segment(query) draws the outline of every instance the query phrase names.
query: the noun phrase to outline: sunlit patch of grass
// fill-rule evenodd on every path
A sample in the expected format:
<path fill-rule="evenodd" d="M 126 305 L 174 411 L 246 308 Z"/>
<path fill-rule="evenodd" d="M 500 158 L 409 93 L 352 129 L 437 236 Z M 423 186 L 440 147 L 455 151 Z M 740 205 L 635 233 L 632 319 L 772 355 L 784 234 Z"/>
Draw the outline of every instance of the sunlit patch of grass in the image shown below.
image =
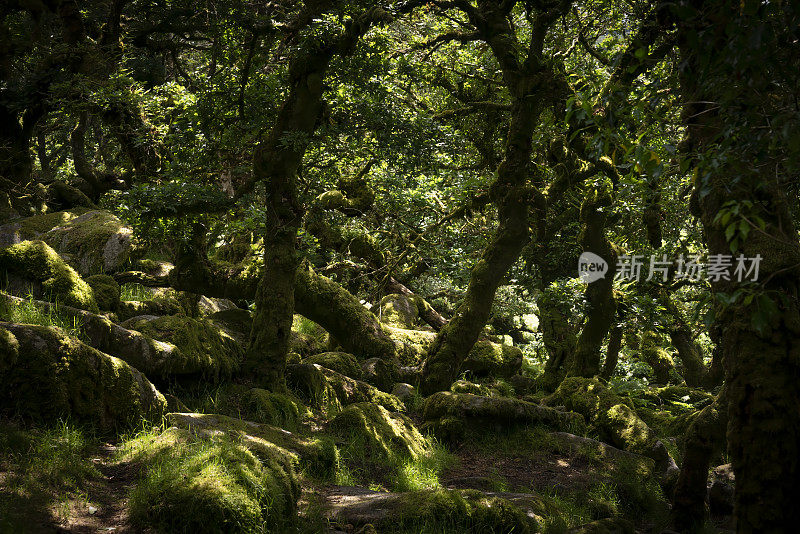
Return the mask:
<path fill-rule="evenodd" d="M 369 452 L 369 447 L 355 434 L 340 449 L 340 463 L 333 478 L 338 485 L 380 486 L 391 490 L 403 492 L 416 490 L 441 488 L 439 477 L 445 470 L 458 462 L 458 458 L 433 437 L 426 437 L 427 445 L 424 452 L 415 457 L 403 456 L 377 457 Z"/>
<path fill-rule="evenodd" d="M 137 283 L 121 284 L 121 292 L 120 301 L 144 301 L 152 298 L 152 290 L 149 289 Z"/>
<path fill-rule="evenodd" d="M 59 327 L 66 331 L 69 335 L 80 338 L 85 338 L 79 319 L 59 311 L 57 301 L 49 306 L 39 305 L 30 294 L 26 299 L 18 301 L 0 301 L 0 318 L 13 323 L 17 323 Z"/>
<path fill-rule="evenodd" d="M 398 475 L 393 486 L 395 491 L 409 491 L 425 489 L 434 489 L 441 488 L 439 477 L 444 470 L 452 466 L 458 461 L 457 457 L 450 452 L 441 444 L 433 438 L 428 438 L 430 442 L 429 452 L 421 455 L 417 458 L 408 460 L 399 467 Z"/>
<path fill-rule="evenodd" d="M 63 421 L 51 426 L 27 430 L 8 423 L 0 423 L 0 472 L 5 472 L 0 487 L 0 532 L 24 532 L 32 520 L 41 521 L 49 515 L 54 520 L 67 520 L 70 515 L 70 502 L 77 500 L 88 502 L 90 497 L 87 493 L 87 482 L 101 475 L 88 457 L 96 442 L 95 438 L 80 428 Z"/>

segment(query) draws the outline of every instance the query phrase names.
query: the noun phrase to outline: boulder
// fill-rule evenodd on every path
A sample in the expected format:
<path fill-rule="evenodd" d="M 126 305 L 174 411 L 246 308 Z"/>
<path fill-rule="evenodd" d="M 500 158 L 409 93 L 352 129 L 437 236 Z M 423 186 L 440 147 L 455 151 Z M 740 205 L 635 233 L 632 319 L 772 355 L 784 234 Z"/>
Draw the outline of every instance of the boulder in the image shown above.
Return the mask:
<path fill-rule="evenodd" d="M 82 276 L 117 271 L 130 260 L 134 249 L 132 239 L 132 230 L 124 225 L 121 220 L 108 211 L 83 208 L 76 208 L 71 210 L 37 215 L 3 226 L 0 230 L 0 235 L 4 236 L 0 241 L 9 244 L 31 239 L 39 239 L 45 241 L 59 253 L 69 257 L 69 261 Z"/>
<path fill-rule="evenodd" d="M 186 314 L 191 315 L 192 304 L 183 293 L 174 290 L 170 288 L 147 288 L 147 292 L 151 295 L 146 300 L 138 301 L 122 301 L 118 307 L 117 314 L 120 320 L 125 321 L 133 317 L 144 315 L 154 315 L 158 316 Z"/>
<path fill-rule="evenodd" d="M 336 523 L 358 527 L 372 525 L 381 532 L 385 529 L 393 531 L 414 531 L 431 530 L 446 532 L 488 532 L 507 534 L 519 534 L 539 531 L 542 517 L 551 514 L 551 508 L 538 496 L 531 494 L 481 492 L 473 490 L 424 490 L 401 493 L 380 492 L 356 487 L 333 486 L 326 489 L 323 493 L 325 516 Z"/>
<path fill-rule="evenodd" d="M 139 424 L 142 419 L 158 420 L 166 412 L 167 402 L 145 376 L 121 360 L 103 353 L 68 335 L 60 328 L 7 323 L 0 322 L 0 349 L 0 394 L 3 398 L 0 408 L 8 414 L 17 414 L 53 421 L 67 416 L 105 430 Z"/>
<path fill-rule="evenodd" d="M 244 356 L 244 350 L 236 340 L 208 319 L 196 319 L 180 315 L 159 317 L 154 319 L 144 318 L 127 322 L 126 326 L 130 329 L 135 330 L 153 339 L 171 344 L 178 348 L 182 358 L 180 362 L 173 357 L 167 369 L 170 374 L 195 374 L 215 380 L 230 377 L 238 368 Z"/>
<path fill-rule="evenodd" d="M 405 403 L 415 395 L 417 394 L 415 387 L 409 384 L 405 383 L 395 383 L 392 389 L 392 394 L 400 400 Z"/>
<path fill-rule="evenodd" d="M 370 459 L 370 461 L 382 464 L 397 465 L 408 459 L 415 459 L 429 451 L 428 443 L 408 417 L 401 414 L 388 411 L 383 406 L 365 402 L 351 405 L 343 409 L 330 423 L 330 429 L 349 444 L 358 443 L 364 454 L 359 456 Z"/>
<path fill-rule="evenodd" d="M 381 391 L 366 382 L 353 379 L 316 364 L 288 364 L 286 371 L 288 384 L 300 394 L 306 397 L 313 406 L 332 416 L 341 411 L 342 407 L 351 404 L 363 402 L 371 402 L 382 406 L 391 411 L 402 411 L 404 407 L 403 403 L 393 395 Z"/>
<path fill-rule="evenodd" d="M 322 366 L 354 379 L 361 379 L 363 375 L 363 371 L 356 357 L 346 352 L 324 352 L 318 354 L 312 355 L 302 360 L 302 363 L 313 364 L 318 364 Z"/>
<path fill-rule="evenodd" d="M 394 293 L 384 296 L 379 303 L 377 313 L 379 318 L 382 323 L 404 329 L 413 329 L 418 322 L 419 318 L 419 311 L 416 299 L 408 296 Z"/>
<path fill-rule="evenodd" d="M 457 440 L 461 438 L 467 424 L 476 424 L 482 427 L 491 426 L 507 427 L 530 424 L 541 424 L 557 430 L 567 430 L 580 431 L 586 427 L 583 417 L 577 413 L 562 411 L 509 397 L 489 397 L 465 393 L 437 392 L 426 399 L 422 406 L 422 416 L 428 427 L 444 439 Z"/>
<path fill-rule="evenodd" d="M 399 378 L 399 366 L 394 362 L 379 358 L 370 358 L 362 361 L 360 364 L 362 372 L 362 379 L 366 382 L 371 384 L 383 391 L 389 391 Z"/>
<path fill-rule="evenodd" d="M 595 378 L 567 377 L 558 387 L 555 392 L 541 401 L 544 405 L 555 406 L 563 406 L 572 411 L 583 415 L 594 429 L 599 433 L 602 439 L 619 448 L 652 458 L 656 463 L 656 470 L 674 479 L 679 469 L 667 451 L 664 445 L 646 423 L 640 418 L 632 407 L 632 401 L 620 398 Z"/>
<path fill-rule="evenodd" d="M 139 529 L 163 532 L 233 532 L 250 533 L 287 531 L 296 520 L 300 485 L 296 469 L 297 455 L 273 443 L 265 441 L 257 453 L 229 434 L 203 435 L 172 426 L 159 435 L 145 434 L 121 445 L 120 451 L 123 461 L 136 465 L 142 476 L 131 492 L 129 502 L 131 522 Z"/>
<path fill-rule="evenodd" d="M 9 283 L 8 291 L 20 295 L 30 294 L 35 298 L 40 298 L 95 312 L 99 309 L 92 289 L 52 248 L 42 241 L 24 241 L 0 250 L 0 277 L 7 279 Z"/>
<path fill-rule="evenodd" d="M 301 467 L 310 469 L 316 474 L 322 476 L 333 473 L 338 462 L 338 454 L 334 443 L 328 438 L 308 438 L 281 428 L 217 414 L 181 413 L 170 413 L 166 417 L 168 423 L 179 428 L 189 430 L 192 434 L 204 437 L 223 435 L 234 438 L 256 454 L 260 456 L 262 452 L 276 446 L 288 451 L 296 456 Z"/>
<path fill-rule="evenodd" d="M 119 284 L 111 276 L 103 274 L 99 274 L 86 277 L 86 282 L 93 290 L 94 296 L 99 308 L 104 311 L 114 311 L 118 309 L 120 302 L 120 298 L 121 292 Z"/>

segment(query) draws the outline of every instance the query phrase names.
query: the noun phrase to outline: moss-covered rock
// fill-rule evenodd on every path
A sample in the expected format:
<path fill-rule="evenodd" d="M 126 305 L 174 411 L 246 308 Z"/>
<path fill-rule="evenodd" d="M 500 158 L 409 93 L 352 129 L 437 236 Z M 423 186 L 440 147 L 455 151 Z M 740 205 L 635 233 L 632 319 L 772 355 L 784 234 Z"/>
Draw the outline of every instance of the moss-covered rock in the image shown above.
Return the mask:
<path fill-rule="evenodd" d="M 371 358 L 361 361 L 360 363 L 363 374 L 362 379 L 366 382 L 374 386 L 383 391 L 390 391 L 400 377 L 400 369 L 396 362 L 378 358 Z"/>
<path fill-rule="evenodd" d="M 522 351 L 518 348 L 511 345 L 494 343 L 487 340 L 478 340 L 461 366 L 461 371 L 469 371 L 476 376 L 490 376 L 507 378 L 519 372 L 523 361 Z"/>
<path fill-rule="evenodd" d="M 635 530 L 633 524 L 629 521 L 623 518 L 603 518 L 568 530 L 566 534 L 634 534 Z"/>
<path fill-rule="evenodd" d="M 193 304 L 183 293 L 170 288 L 149 289 L 150 296 L 146 300 L 138 301 L 122 301 L 118 307 L 117 314 L 120 320 L 124 321 L 137 316 L 146 315 L 153 315 L 157 316 L 187 314 L 191 316 Z"/>
<path fill-rule="evenodd" d="M 295 469 L 296 455 L 276 445 L 265 446 L 256 454 L 236 440 L 225 434 L 200 437 L 180 428 L 170 428 L 160 435 L 145 435 L 123 445 L 120 460 L 138 464 L 143 474 L 130 495 L 131 520 L 141 528 L 154 528 L 161 532 L 226 532 L 249 533 L 263 532 L 265 528 L 274 531 L 286 528 L 295 521 L 300 488 Z"/>
<path fill-rule="evenodd" d="M 378 316 L 382 323 L 403 329 L 413 329 L 418 322 L 419 318 L 419 311 L 417 301 L 413 298 L 405 295 L 395 294 L 390 294 L 383 297 L 378 306 Z"/>
<path fill-rule="evenodd" d="M 312 415 L 310 410 L 294 395 L 278 393 L 234 383 L 225 383 L 217 387 L 214 394 L 214 409 L 219 414 L 275 426 L 294 431 L 300 428 L 302 420 Z"/>
<path fill-rule="evenodd" d="M 384 392 L 367 383 L 353 379 L 316 364 L 293 364 L 287 366 L 287 381 L 290 386 L 307 398 L 313 406 L 332 416 L 339 412 L 343 406 L 363 402 L 371 402 L 382 406 L 391 411 L 402 411 L 404 407 L 403 403 L 393 395 Z"/>
<path fill-rule="evenodd" d="M 438 392 L 426 399 L 422 406 L 422 417 L 427 422 L 426 426 L 444 437 L 451 439 L 458 436 L 458 431 L 462 430 L 465 423 L 481 426 L 500 426 L 505 428 L 529 424 L 541 424 L 557 430 L 565 430 L 573 432 L 580 432 L 586 428 L 583 417 L 577 413 L 562 411 L 507 397 L 488 397 L 464 393 Z"/>
<path fill-rule="evenodd" d="M 232 337 L 208 320 L 177 315 L 154 318 L 156 319 L 142 318 L 126 326 L 157 340 L 173 344 L 179 349 L 183 360 L 172 362 L 173 372 L 180 374 L 198 374 L 208 378 L 217 379 L 231 376 L 238 368 L 243 358 L 243 349 Z"/>
<path fill-rule="evenodd" d="M 119 285 L 111 276 L 103 274 L 99 274 L 86 277 L 86 283 L 92 288 L 96 302 L 101 310 L 108 311 L 114 311 L 119 307 L 121 291 Z"/>
<path fill-rule="evenodd" d="M 247 346 L 251 332 L 253 320 L 252 313 L 248 310 L 237 308 L 231 308 L 225 310 L 219 311 L 212 314 L 208 317 L 212 322 L 220 327 L 243 347 Z"/>
<path fill-rule="evenodd" d="M 82 275 L 86 275 L 116 271 L 129 261 L 134 250 L 132 236 L 132 230 L 124 225 L 121 220 L 109 212 L 100 210 L 90 210 L 46 232 L 40 237 L 58 251 L 72 256 L 71 262 Z"/>
<path fill-rule="evenodd" d="M 398 493 L 375 492 L 360 488 L 336 488 L 336 492 L 326 502 L 326 516 L 339 523 L 360 526 L 370 524 L 381 531 L 426 531 L 447 532 L 520 534 L 538 531 L 541 517 L 554 513 L 544 500 L 533 494 L 485 493 L 473 490 L 427 490 Z"/>
<path fill-rule="evenodd" d="M 91 210 L 84 208 L 75 208 L 70 210 L 55 212 L 41 214 L 23 218 L 0 226 L 0 246 L 5 247 L 28 240 L 34 240 L 39 239 L 41 235 L 57 227 L 65 225 L 77 217 L 86 213 Z"/>
<path fill-rule="evenodd" d="M 596 379 L 577 377 L 567 377 L 559 386 L 553 394 L 543 399 L 543 404 L 553 406 L 563 406 L 584 416 L 603 439 L 619 448 L 655 459 L 658 470 L 675 471 L 674 462 L 651 428 L 640 418 L 632 407 L 631 399 L 623 399 L 611 391 Z"/>
<path fill-rule="evenodd" d="M 43 241 L 24 241 L 4 249 L 0 249 L 0 277 L 8 280 L 11 292 L 16 293 L 30 292 L 34 297 L 58 302 L 81 309 L 97 312 L 98 308 L 92 288 L 51 248 Z"/>
<path fill-rule="evenodd" d="M 364 448 L 365 455 L 374 460 L 396 465 L 405 459 L 418 457 L 427 451 L 429 445 L 409 418 L 401 414 L 390 412 L 381 406 L 365 402 L 348 406 L 331 421 L 330 427 L 338 436 L 351 442 L 358 441 Z"/>
<path fill-rule="evenodd" d="M 307 468 L 320 475 L 332 474 L 338 464 L 338 453 L 333 441 L 326 437 L 305 437 L 278 427 L 215 414 L 181 413 L 172 413 L 167 415 L 167 421 L 172 425 L 189 430 L 194 434 L 206 437 L 223 434 L 235 439 L 259 456 L 265 450 L 278 446 L 296 455 L 301 467 Z"/>
<path fill-rule="evenodd" d="M 483 396 L 491 396 L 491 391 L 486 385 L 478 384 L 465 380 L 458 380 L 452 384 L 450 390 L 454 393 L 464 393 Z"/>
<path fill-rule="evenodd" d="M 307 357 L 301 362 L 311 364 L 318 364 L 322 366 L 354 379 L 362 379 L 363 373 L 358 361 L 353 355 L 343 352 L 324 352 Z"/>
<path fill-rule="evenodd" d="M 468 371 L 477 376 L 486 376 L 509 377 L 517 373 L 521 369 L 523 358 L 521 350 L 511 345 L 496 343 L 485 339 L 477 341 L 462 364 L 461 371 Z M 405 329 L 387 325 L 385 329 L 400 346 L 398 353 L 402 365 L 418 365 L 422 363 L 437 334 L 429 331 Z"/>
<path fill-rule="evenodd" d="M 166 400 L 141 373 L 124 362 L 92 348 L 58 328 L 6 323 L 0 323 L 0 339 L 0 343 L 12 349 L 0 351 L 0 394 L 3 398 L 0 409 L 9 414 L 18 414 L 39 419 L 50 420 L 66 417 L 104 429 L 138 424 L 142 418 L 157 419 L 166 411 Z"/>

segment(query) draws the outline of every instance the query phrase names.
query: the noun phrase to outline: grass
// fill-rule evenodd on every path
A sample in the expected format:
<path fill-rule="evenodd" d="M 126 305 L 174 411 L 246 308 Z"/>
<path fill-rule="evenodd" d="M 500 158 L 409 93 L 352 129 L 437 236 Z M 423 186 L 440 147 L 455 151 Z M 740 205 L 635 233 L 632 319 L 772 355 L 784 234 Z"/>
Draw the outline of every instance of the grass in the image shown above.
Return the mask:
<path fill-rule="evenodd" d="M 352 435 L 340 449 L 340 459 L 339 466 L 334 474 L 333 481 L 338 485 L 359 485 L 375 489 L 403 492 L 426 489 L 436 489 L 441 488 L 439 477 L 445 470 L 458 462 L 458 458 L 434 438 L 429 436 L 424 438 L 428 443 L 425 452 L 415 457 L 400 458 L 396 456 L 380 457 L 371 453 L 368 446 L 356 435 Z"/>
<path fill-rule="evenodd" d="M 121 301 L 145 301 L 152 298 L 152 291 L 138 283 L 129 283 L 121 285 Z"/>
<path fill-rule="evenodd" d="M 17 323 L 60 327 L 70 335 L 85 341 L 86 337 L 82 330 L 80 320 L 76 317 L 70 316 L 59 311 L 57 301 L 50 306 L 43 306 L 36 303 L 31 294 L 26 299 L 20 302 L 10 302 L 0 303 L 0 318 L 13 323 Z"/>
<path fill-rule="evenodd" d="M 69 520 L 71 505 L 75 501 L 88 503 L 92 497 L 87 493 L 87 482 L 101 475 L 89 459 L 90 452 L 94 450 L 98 442 L 91 433 L 65 420 L 53 425 L 28 430 L 10 422 L 0 422 L 0 472 L 5 473 L 0 479 L 0 532 L 28 532 L 31 526 L 48 516 L 54 523 Z"/>

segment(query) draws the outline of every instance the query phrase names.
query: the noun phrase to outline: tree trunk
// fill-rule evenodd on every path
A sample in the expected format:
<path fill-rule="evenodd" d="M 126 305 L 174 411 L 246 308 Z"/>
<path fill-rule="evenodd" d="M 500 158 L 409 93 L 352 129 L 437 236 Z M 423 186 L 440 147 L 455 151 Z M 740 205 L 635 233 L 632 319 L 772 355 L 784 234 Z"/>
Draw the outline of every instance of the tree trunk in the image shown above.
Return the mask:
<path fill-rule="evenodd" d="M 429 351 L 423 367 L 420 390 L 425 395 L 448 389 L 457 376 L 463 361 L 478 338 L 488 319 L 494 296 L 506 273 L 516 261 L 529 239 L 528 205 L 537 193 L 527 187 L 532 149 L 532 137 L 547 98 L 552 96 L 553 75 L 541 61 L 544 40 L 549 24 L 558 16 L 558 9 L 554 7 L 552 13 L 543 14 L 534 32 L 527 57 L 520 57 L 520 47 L 515 31 L 509 24 L 508 12 L 513 4 L 501 6 L 494 2 L 480 1 L 476 10 L 468 10 L 469 19 L 489 46 L 500 65 L 504 80 L 512 99 L 509 131 L 503 160 L 498 166 L 496 179 L 489 192 L 498 210 L 499 223 L 491 241 L 472 270 L 468 289 L 453 318 L 438 334 Z"/>
<path fill-rule="evenodd" d="M 293 314 L 295 308 L 294 289 L 298 258 L 296 252 L 297 232 L 301 223 L 303 211 L 297 200 L 296 176 L 308 142 L 294 143 L 287 147 L 281 143 L 287 132 L 299 134 L 300 139 L 309 139 L 313 133 L 317 119 L 322 109 L 322 81 L 333 53 L 332 49 L 327 55 L 319 55 L 313 63 L 303 54 L 290 66 L 290 70 L 299 68 L 297 61 L 305 62 L 305 69 L 294 80 L 290 92 L 279 113 L 278 118 L 267 141 L 256 150 L 254 161 L 254 179 L 264 182 L 265 190 L 266 220 L 263 234 L 264 248 L 264 265 L 256 294 L 256 306 L 250 343 L 245 360 L 245 367 L 263 387 L 273 390 L 285 390 L 284 375 Z"/>
<path fill-rule="evenodd" d="M 622 344 L 623 331 L 621 326 L 618 325 L 613 327 L 610 333 L 606 355 L 600 375 L 600 377 L 606 380 L 610 380 L 614 373 L 618 362 L 619 354 Z"/>
<path fill-rule="evenodd" d="M 773 83 L 779 63 L 797 59 L 786 55 L 783 32 L 798 25 L 799 14 L 790 5 L 725 1 L 701 6 L 688 20 L 680 21 L 679 33 L 684 70 L 681 75 L 688 149 L 696 157 L 696 187 L 691 200 L 692 211 L 701 218 L 710 255 L 731 255 L 729 238 L 737 240 L 737 252 L 747 258 L 762 257 L 757 285 L 737 281 L 733 268 L 727 270 L 731 280 L 712 280 L 712 292 L 730 297 L 739 288 L 753 295 L 749 302 L 741 298 L 728 305 L 716 304 L 728 395 L 728 445 L 736 478 L 734 511 L 738 533 L 795 532 L 800 520 L 800 397 L 800 312 L 798 308 L 800 244 L 784 195 L 782 171 L 786 153 L 769 119 L 776 113 L 772 106 L 791 101 L 794 95 L 783 93 L 780 83 Z M 723 224 L 718 215 L 732 205 L 745 211 L 731 220 L 738 227 L 726 237 L 730 220 Z M 705 163 L 702 156 L 711 152 L 718 156 L 711 165 Z M 772 17 L 783 8 L 780 24 Z M 764 36 L 758 48 L 751 44 Z M 735 34 L 723 31 L 735 26 Z"/>
<path fill-rule="evenodd" d="M 457 376 L 463 361 L 478 338 L 489 316 L 495 293 L 506 273 L 516 261 L 528 238 L 527 204 L 525 183 L 531 150 L 531 136 L 539 112 L 528 100 L 516 103 L 510 131 L 506 158 L 499 166 L 497 179 L 493 186 L 493 194 L 497 200 L 499 225 L 491 241 L 472 270 L 469 286 L 462 302 L 451 320 L 439 333 L 424 363 L 421 384 L 421 392 L 426 395 L 448 389 Z"/>
<path fill-rule="evenodd" d="M 604 277 L 588 284 L 584 294 L 588 303 L 587 318 L 578 340 L 572 362 L 568 374 L 573 376 L 594 377 L 599 371 L 601 357 L 600 348 L 614 320 L 616 305 L 613 295 L 613 283 L 614 277 L 611 271 L 616 264 L 617 256 L 605 235 L 606 212 L 611 205 L 611 197 L 596 191 L 586 198 L 581 209 L 581 218 L 584 224 L 581 241 L 584 251 L 592 252 L 605 260 L 607 267 Z"/>
<path fill-rule="evenodd" d="M 727 419 L 727 395 L 724 389 L 714 402 L 699 412 L 687 430 L 684 445 L 683 460 L 679 477 L 675 489 L 671 515 L 676 529 L 681 532 L 693 532 L 698 530 L 704 525 L 706 514 L 707 479 L 711 460 L 714 453 L 725 448 Z"/>
<path fill-rule="evenodd" d="M 295 303 L 294 289 L 298 260 L 296 249 L 297 232 L 301 223 L 303 211 L 297 198 L 296 175 L 323 108 L 324 79 L 330 61 L 336 54 L 347 55 L 352 52 L 356 42 L 369 28 L 374 21 L 388 21 L 388 13 L 374 7 L 356 20 L 351 20 L 346 30 L 340 35 L 326 41 L 308 43 L 296 53 L 288 68 L 291 81 L 291 88 L 268 138 L 256 151 L 254 158 L 254 181 L 264 182 L 267 212 L 264 233 L 264 266 L 256 295 L 256 310 L 245 364 L 265 387 L 275 390 L 285 389 L 284 373 Z M 287 145 L 285 141 L 287 134 L 297 134 L 296 140 Z"/>

